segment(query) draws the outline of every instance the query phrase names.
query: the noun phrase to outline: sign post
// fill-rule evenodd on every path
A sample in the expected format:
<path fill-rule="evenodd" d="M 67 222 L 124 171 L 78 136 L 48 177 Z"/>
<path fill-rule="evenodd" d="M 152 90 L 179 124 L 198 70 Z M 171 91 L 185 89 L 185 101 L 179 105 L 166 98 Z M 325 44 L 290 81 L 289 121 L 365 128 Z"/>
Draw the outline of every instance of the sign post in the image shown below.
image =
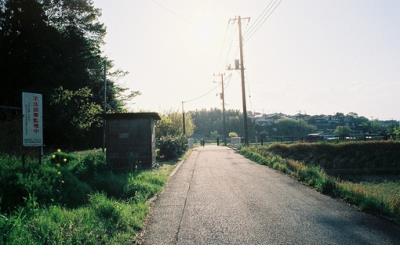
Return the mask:
<path fill-rule="evenodd" d="M 23 92 L 22 95 L 23 126 L 23 147 L 36 147 L 40 148 L 40 155 L 39 159 L 40 163 L 43 155 L 43 102 L 42 95 L 33 93 Z"/>

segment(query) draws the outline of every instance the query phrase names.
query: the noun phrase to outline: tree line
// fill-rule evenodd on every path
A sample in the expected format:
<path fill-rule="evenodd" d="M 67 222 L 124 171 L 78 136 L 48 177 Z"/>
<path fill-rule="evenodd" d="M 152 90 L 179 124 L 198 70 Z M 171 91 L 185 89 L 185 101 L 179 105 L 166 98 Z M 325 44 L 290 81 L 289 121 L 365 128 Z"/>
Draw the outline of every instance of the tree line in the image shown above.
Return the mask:
<path fill-rule="evenodd" d="M 303 139 L 312 133 L 319 133 L 324 135 L 343 136 L 364 136 L 368 135 L 386 137 L 400 138 L 400 133 L 399 122 L 394 120 L 386 121 L 376 120 L 372 120 L 354 113 L 345 114 L 341 113 L 337 113 L 333 115 L 311 115 L 303 114 L 289 115 L 280 113 L 270 114 L 253 113 L 249 112 L 249 121 L 248 119 L 249 135 L 251 142 L 261 138 L 268 139 L 292 139 L 294 140 Z M 198 138 L 215 139 L 223 135 L 222 111 L 217 109 L 202 110 L 190 111 L 189 114 L 194 126 L 193 133 L 193 137 Z M 226 133 L 236 132 L 239 136 L 243 136 L 243 119 L 242 112 L 238 110 L 226 110 Z M 180 123 L 178 119 L 177 125 Z"/>
<path fill-rule="evenodd" d="M 130 92 L 113 81 L 126 73 L 119 70 L 107 73 L 107 106 L 103 107 L 104 91 L 104 69 L 113 69 L 113 62 L 107 57 L 103 55 L 101 50 L 106 32 L 104 24 L 99 21 L 102 12 L 94 6 L 91 0 L 0 0 L 0 67 L 1 79 L 0 84 L 2 95 L 0 102 L 1 106 L 21 107 L 21 95 L 22 91 L 42 93 L 44 100 L 44 130 L 46 145 L 79 148 L 100 146 L 101 142 L 101 130 L 102 122 L 101 115 L 104 111 L 111 112 L 124 110 L 123 100 L 134 97 L 140 92 Z"/>

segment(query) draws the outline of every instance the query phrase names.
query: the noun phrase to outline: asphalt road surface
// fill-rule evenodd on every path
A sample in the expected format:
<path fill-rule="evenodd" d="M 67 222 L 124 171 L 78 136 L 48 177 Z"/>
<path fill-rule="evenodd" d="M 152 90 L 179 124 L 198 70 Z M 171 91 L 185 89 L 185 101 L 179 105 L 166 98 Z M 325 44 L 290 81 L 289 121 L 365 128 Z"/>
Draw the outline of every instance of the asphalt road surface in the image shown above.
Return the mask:
<path fill-rule="evenodd" d="M 228 148 L 211 146 L 195 149 L 170 180 L 164 191 L 154 204 L 144 233 L 143 244 L 192 244 L 196 245 L 207 244 L 400 244 L 400 227 L 380 218 L 363 213 L 341 201 L 325 196 L 285 175 L 250 161 Z"/>

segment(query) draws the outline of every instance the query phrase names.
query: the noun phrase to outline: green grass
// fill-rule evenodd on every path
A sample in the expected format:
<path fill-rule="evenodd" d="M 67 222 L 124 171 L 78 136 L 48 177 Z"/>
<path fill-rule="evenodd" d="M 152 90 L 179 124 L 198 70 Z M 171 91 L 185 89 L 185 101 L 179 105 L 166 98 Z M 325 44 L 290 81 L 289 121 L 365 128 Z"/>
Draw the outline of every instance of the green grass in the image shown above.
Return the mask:
<path fill-rule="evenodd" d="M 0 188 L 0 198 L 3 212 L 0 216 L 0 244 L 133 244 L 137 234 L 141 229 L 149 209 L 148 200 L 161 191 L 175 165 L 175 162 L 164 163 L 157 169 L 123 173 L 114 173 L 107 169 L 103 154 L 99 151 L 80 153 L 68 153 L 58 152 L 48 157 L 43 165 L 39 166 L 33 162 L 27 163 L 27 168 L 23 169 L 18 159 L 4 155 L 0 156 L 0 184 L 18 188 L 11 194 L 7 194 L 4 188 Z"/>
<path fill-rule="evenodd" d="M 358 205 L 363 210 L 396 218 L 397 216 L 397 221 L 400 222 L 400 182 L 385 182 L 375 183 L 367 182 L 357 183 L 346 181 L 340 181 L 339 187 L 342 193 L 342 197 L 350 203 Z"/>
<path fill-rule="evenodd" d="M 95 194 L 90 196 L 89 203 L 83 207 L 75 209 L 68 209 L 58 206 L 53 206 L 43 209 L 23 209 L 11 216 L 0 219 L 0 228 L 2 235 L 0 241 L 4 244 L 39 244 L 43 245 L 82 244 L 132 244 L 135 240 L 135 234 L 143 227 L 143 222 L 148 210 L 148 206 L 143 202 L 116 201 L 108 198 L 102 194 Z"/>
<path fill-rule="evenodd" d="M 388 181 L 378 178 L 375 180 L 357 182 L 355 179 L 348 181 L 330 176 L 319 166 L 306 164 L 289 158 L 284 158 L 269 151 L 262 147 L 243 147 L 240 151 L 241 154 L 254 161 L 285 173 L 295 178 L 301 182 L 314 188 L 320 192 L 331 196 L 341 198 L 350 203 L 357 206 L 362 210 L 377 215 L 385 216 L 400 224 L 400 181 Z"/>

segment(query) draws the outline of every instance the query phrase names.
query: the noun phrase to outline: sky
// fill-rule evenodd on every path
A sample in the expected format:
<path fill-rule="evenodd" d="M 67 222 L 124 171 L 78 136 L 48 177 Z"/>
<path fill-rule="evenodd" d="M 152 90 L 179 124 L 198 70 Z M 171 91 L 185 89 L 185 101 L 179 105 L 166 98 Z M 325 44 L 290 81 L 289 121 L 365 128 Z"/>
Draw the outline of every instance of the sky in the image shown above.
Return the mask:
<path fill-rule="evenodd" d="M 237 16 L 250 17 L 250 22 L 243 21 L 244 43 L 244 57 L 248 110 L 256 112 L 295 114 L 299 112 L 310 114 L 326 114 L 355 112 L 372 119 L 400 119 L 400 15 L 400 0 L 283 0 L 267 20 L 257 20 L 272 0 L 94 0 L 95 6 L 102 9 L 101 21 L 108 27 L 103 52 L 114 61 L 116 67 L 130 73 L 118 81 L 124 86 L 141 91 L 142 95 L 126 104 L 130 111 L 149 111 L 164 112 L 180 110 L 182 101 L 197 99 L 185 103 L 185 111 L 222 106 L 219 96 L 220 84 L 213 74 L 224 72 L 226 76 L 226 109 L 242 109 L 240 72 L 227 70 L 227 66 L 239 58 L 238 24 L 228 22 Z"/>

